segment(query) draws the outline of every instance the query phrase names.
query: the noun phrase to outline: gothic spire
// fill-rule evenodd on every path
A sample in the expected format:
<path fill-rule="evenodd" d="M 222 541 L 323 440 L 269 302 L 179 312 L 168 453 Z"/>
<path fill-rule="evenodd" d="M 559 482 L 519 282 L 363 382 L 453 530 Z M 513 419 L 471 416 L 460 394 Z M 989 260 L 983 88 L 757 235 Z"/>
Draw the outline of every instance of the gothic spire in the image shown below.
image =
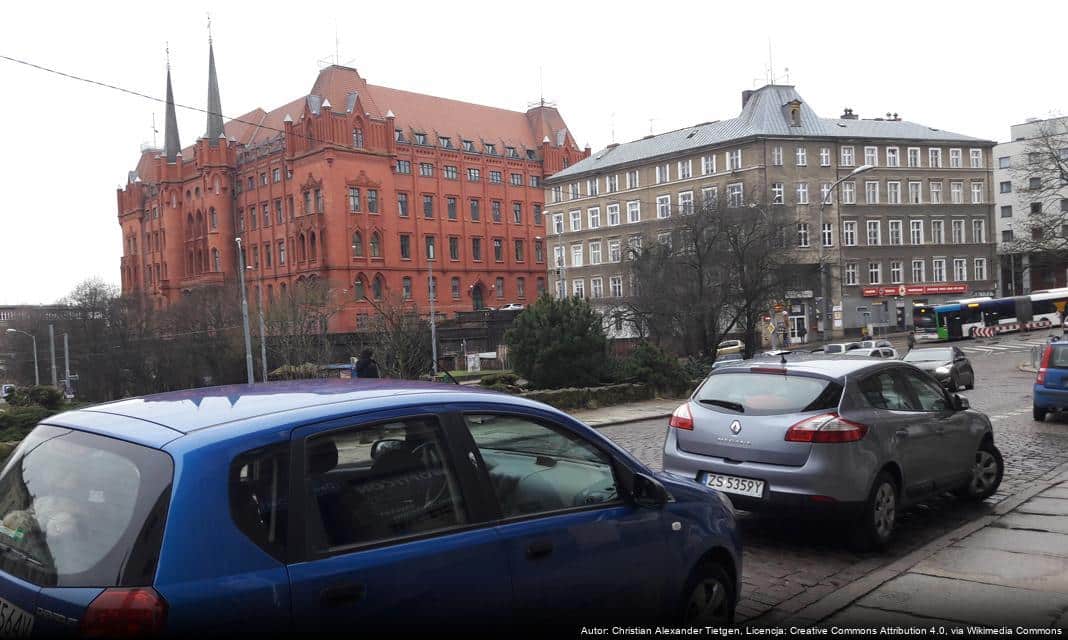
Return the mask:
<path fill-rule="evenodd" d="M 219 137 L 224 133 L 224 129 L 219 88 L 218 83 L 213 51 L 213 46 L 209 34 L 209 67 L 208 74 L 207 127 L 206 136 L 210 145 L 214 146 L 218 144 Z"/>
<path fill-rule="evenodd" d="M 171 80 L 169 60 L 169 49 L 168 51 L 166 98 L 165 135 L 165 156 L 168 163 L 176 163 L 181 147 L 179 139 Z"/>

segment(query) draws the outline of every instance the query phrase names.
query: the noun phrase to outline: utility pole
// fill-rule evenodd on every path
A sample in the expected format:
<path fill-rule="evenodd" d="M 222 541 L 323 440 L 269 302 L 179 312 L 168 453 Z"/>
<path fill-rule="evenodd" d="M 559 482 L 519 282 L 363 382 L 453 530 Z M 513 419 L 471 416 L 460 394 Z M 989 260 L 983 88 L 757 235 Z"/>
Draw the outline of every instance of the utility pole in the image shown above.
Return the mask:
<path fill-rule="evenodd" d="M 242 305 L 242 315 L 246 358 L 247 380 L 250 385 L 254 383 L 253 359 L 252 353 L 249 323 L 247 295 L 245 288 L 245 260 L 240 236 L 236 240 L 239 256 L 239 262 L 238 269 L 239 275 Z"/>
<path fill-rule="evenodd" d="M 258 313 L 260 340 L 260 348 L 262 375 L 262 381 L 267 383 L 268 377 L 267 362 L 265 340 L 265 322 L 263 304 L 263 278 L 261 277 L 259 281 L 258 292 Z"/>
<path fill-rule="evenodd" d="M 49 328 L 50 351 L 51 363 L 51 381 L 53 387 L 58 388 L 58 383 L 56 367 L 56 356 L 54 334 L 54 325 L 50 323 Z"/>
<path fill-rule="evenodd" d="M 70 390 L 70 378 L 69 345 L 69 337 L 67 333 L 63 334 L 64 351 L 65 373 L 65 392 Z"/>
<path fill-rule="evenodd" d="M 434 281 L 432 266 L 433 262 L 431 256 L 428 256 L 428 285 L 430 313 L 430 323 L 432 347 L 432 374 L 436 377 L 438 372 L 437 363 L 436 322 L 435 311 L 436 288 Z"/>

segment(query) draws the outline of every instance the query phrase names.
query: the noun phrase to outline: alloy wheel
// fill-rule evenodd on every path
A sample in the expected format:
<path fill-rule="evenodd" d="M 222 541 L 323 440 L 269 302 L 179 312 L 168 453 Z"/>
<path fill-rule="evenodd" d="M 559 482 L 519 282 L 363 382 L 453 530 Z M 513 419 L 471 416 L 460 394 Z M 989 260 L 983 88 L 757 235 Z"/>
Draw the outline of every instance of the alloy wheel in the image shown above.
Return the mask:
<path fill-rule="evenodd" d="M 988 490 L 993 486 L 997 479 L 998 466 L 996 458 L 989 452 L 984 450 L 980 450 L 976 452 L 975 462 L 972 469 L 972 477 L 970 488 L 973 494 L 981 494 Z"/>
<path fill-rule="evenodd" d="M 880 539 L 888 539 L 894 527 L 896 513 L 896 499 L 894 487 L 888 483 L 882 483 L 876 493 L 873 506 L 873 516 L 875 529 Z"/>
<path fill-rule="evenodd" d="M 689 623 L 719 624 L 721 626 L 729 621 L 729 612 L 730 608 L 727 587 L 715 578 L 707 578 L 702 580 L 694 587 L 686 606 L 685 621 Z"/>

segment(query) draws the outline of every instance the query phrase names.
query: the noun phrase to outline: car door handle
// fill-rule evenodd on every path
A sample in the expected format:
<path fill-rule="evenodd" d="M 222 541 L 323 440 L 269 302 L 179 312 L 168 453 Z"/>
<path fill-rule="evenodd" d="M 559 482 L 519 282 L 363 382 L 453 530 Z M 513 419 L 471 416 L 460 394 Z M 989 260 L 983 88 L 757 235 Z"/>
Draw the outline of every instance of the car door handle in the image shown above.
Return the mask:
<path fill-rule="evenodd" d="M 550 555 L 554 549 L 553 543 L 549 541 L 539 541 L 531 543 L 527 548 L 526 553 L 528 559 L 535 560 Z"/>
<path fill-rule="evenodd" d="M 333 608 L 347 606 L 358 602 L 365 594 L 365 586 L 361 584 L 343 584 L 323 589 L 320 595 L 321 604 L 326 607 Z"/>
<path fill-rule="evenodd" d="M 908 438 L 909 436 L 909 431 L 906 429 L 902 428 L 895 431 L 895 435 L 898 437 L 903 438 Z"/>

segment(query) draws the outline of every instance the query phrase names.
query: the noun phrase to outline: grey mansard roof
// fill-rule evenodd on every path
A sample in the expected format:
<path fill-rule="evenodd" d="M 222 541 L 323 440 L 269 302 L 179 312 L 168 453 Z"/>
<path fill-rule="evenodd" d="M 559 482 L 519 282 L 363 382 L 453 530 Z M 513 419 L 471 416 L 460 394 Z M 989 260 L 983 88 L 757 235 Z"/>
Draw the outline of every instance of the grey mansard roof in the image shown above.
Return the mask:
<path fill-rule="evenodd" d="M 597 172 L 622 165 L 752 137 L 800 137 L 907 140 L 968 143 L 990 145 L 994 142 L 941 130 L 917 123 L 899 120 L 873 120 L 820 118 L 791 85 L 768 85 L 753 92 L 738 117 L 729 120 L 704 123 L 606 148 L 594 153 L 588 158 L 552 175 L 551 181 L 592 172 Z M 795 100 L 800 103 L 800 126 L 789 126 L 788 105 Z"/>

